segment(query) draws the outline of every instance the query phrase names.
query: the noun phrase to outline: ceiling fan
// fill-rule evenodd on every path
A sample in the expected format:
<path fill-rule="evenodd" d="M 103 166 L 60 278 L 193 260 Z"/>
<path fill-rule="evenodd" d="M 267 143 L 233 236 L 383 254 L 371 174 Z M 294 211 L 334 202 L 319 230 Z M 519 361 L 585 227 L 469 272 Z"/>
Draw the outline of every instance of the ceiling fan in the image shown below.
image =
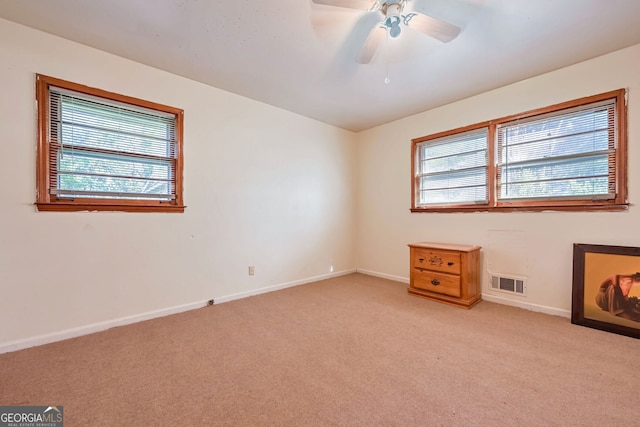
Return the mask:
<path fill-rule="evenodd" d="M 442 42 L 449 42 L 456 38 L 461 31 L 459 27 L 415 11 L 403 14 L 405 6 L 410 0 L 311 0 L 316 4 L 335 6 L 349 9 L 364 10 L 380 15 L 381 20 L 369 33 L 359 53 L 357 60 L 361 63 L 366 64 L 370 62 L 383 39 L 387 35 L 392 38 L 396 38 L 401 34 L 403 26 L 408 27 L 421 32 Z"/>

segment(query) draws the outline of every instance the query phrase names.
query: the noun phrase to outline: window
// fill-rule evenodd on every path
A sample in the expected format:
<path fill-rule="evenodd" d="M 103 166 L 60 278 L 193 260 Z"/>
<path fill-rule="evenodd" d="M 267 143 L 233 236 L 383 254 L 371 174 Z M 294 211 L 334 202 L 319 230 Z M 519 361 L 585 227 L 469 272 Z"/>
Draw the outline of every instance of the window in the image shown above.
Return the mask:
<path fill-rule="evenodd" d="M 541 109 L 412 140 L 413 212 L 511 210 L 626 210 L 626 117 L 625 90 L 619 90 Z"/>
<path fill-rule="evenodd" d="M 36 85 L 36 97 L 38 105 L 38 125 L 37 206 L 40 211 L 72 211 L 85 210 L 183 212 L 182 187 L 182 140 L 183 114 L 182 110 L 92 88 L 37 74 Z"/>
<path fill-rule="evenodd" d="M 487 151 L 487 128 L 481 128 L 432 139 L 426 142 L 419 143 L 417 147 L 419 162 L 417 166 L 417 177 L 418 187 L 417 202 L 418 206 L 427 205 L 440 205 L 474 203 L 486 204 L 488 200 L 487 181 L 488 172 Z"/>

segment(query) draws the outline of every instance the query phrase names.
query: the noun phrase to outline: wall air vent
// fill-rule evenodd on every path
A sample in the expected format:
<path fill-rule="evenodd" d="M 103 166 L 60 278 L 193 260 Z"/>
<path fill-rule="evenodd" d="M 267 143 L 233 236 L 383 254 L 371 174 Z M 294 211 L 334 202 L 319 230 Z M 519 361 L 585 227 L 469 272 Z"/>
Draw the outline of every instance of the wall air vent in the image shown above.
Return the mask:
<path fill-rule="evenodd" d="M 518 277 L 509 276 L 500 274 L 501 275 L 490 273 L 489 276 L 490 285 L 491 289 L 499 291 L 523 296 L 526 295 L 526 279 Z"/>

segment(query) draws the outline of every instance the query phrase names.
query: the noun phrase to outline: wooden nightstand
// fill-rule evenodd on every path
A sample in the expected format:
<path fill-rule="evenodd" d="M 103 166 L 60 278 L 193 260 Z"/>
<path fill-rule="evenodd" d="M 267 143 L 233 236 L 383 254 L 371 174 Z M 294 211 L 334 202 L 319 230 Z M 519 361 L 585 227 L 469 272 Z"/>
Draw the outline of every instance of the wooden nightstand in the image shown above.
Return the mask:
<path fill-rule="evenodd" d="M 407 290 L 410 294 L 469 309 L 481 301 L 481 293 L 479 263 L 480 246 L 475 246 L 424 242 L 410 244 L 410 286 Z"/>

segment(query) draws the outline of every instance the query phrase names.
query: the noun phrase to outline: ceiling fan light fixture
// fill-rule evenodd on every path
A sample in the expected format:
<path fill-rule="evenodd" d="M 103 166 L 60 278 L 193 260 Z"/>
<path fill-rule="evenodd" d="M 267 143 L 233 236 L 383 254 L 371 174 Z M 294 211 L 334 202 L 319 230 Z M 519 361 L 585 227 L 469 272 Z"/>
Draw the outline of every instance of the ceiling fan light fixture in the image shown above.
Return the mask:
<path fill-rule="evenodd" d="M 399 16 L 391 16 L 393 17 L 389 17 L 384 21 L 384 25 L 388 30 L 389 34 L 392 38 L 396 38 L 400 35 L 401 31 L 400 24 L 401 20 Z"/>
<path fill-rule="evenodd" d="M 401 33 L 400 23 L 402 22 L 402 17 L 401 13 L 404 6 L 404 2 L 400 1 L 395 3 L 385 3 L 382 8 L 382 11 L 385 15 L 385 19 L 383 22 L 384 27 L 386 27 L 388 31 L 390 37 L 395 38 L 399 37 Z"/>

